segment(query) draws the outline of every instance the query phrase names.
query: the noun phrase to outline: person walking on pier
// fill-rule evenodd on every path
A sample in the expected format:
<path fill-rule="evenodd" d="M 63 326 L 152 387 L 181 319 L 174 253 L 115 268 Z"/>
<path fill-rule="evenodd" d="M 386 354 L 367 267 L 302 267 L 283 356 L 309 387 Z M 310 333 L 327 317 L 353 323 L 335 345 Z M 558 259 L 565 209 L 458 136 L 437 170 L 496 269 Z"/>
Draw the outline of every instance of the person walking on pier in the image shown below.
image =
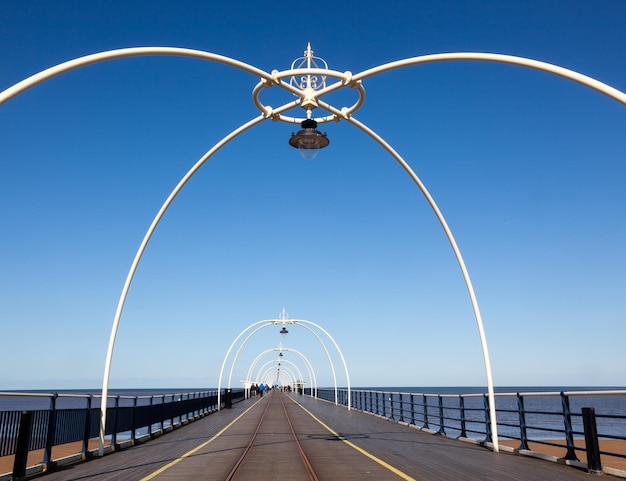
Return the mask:
<path fill-rule="evenodd" d="M 260 396 L 261 397 L 262 397 L 265 389 L 265 387 L 263 383 L 261 383 L 258 388 Z"/>

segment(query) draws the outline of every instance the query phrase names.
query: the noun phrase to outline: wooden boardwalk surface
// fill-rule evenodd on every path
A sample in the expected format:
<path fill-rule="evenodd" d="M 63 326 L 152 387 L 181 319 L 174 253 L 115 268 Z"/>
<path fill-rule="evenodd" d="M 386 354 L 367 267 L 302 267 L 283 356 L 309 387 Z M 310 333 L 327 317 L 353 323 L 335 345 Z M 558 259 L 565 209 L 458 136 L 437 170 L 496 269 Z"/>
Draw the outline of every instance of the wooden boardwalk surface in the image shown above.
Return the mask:
<path fill-rule="evenodd" d="M 153 440 L 92 461 L 68 466 L 44 476 L 44 481 L 115 480 L 224 480 L 244 450 L 267 403 L 276 403 L 283 399 L 301 445 L 317 471 L 320 480 L 340 480 L 345 481 L 369 479 L 380 481 L 404 479 L 424 481 L 477 480 L 522 480 L 573 481 L 595 477 L 572 467 L 542 460 L 504 453 L 497 454 L 474 444 L 429 434 L 370 415 L 305 396 L 275 392 L 262 398 L 254 398 L 235 404 L 232 409 L 220 411 Z M 259 468 L 235 478 L 240 481 L 295 480 L 286 454 L 289 447 L 283 434 L 285 430 L 284 422 L 277 420 L 273 426 L 271 418 L 264 431 L 276 437 L 264 437 L 265 451 L 253 461 Z"/>

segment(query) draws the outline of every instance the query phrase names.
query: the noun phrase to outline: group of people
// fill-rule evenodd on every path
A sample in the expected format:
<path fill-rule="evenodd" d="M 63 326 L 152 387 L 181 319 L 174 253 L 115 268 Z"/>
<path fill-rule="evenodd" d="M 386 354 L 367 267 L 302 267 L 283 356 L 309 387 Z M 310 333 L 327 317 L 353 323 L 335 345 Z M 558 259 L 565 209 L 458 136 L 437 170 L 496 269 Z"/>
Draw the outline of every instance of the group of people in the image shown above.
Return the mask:
<path fill-rule="evenodd" d="M 265 385 L 262 383 L 258 384 L 253 384 L 251 387 L 251 392 L 254 396 L 258 395 L 263 396 L 264 391 L 268 391 L 272 388 L 268 385 Z"/>
<path fill-rule="evenodd" d="M 259 384 L 254 383 L 250 388 L 250 394 L 256 396 L 258 395 L 262 397 L 264 392 L 269 391 L 273 388 L 270 385 L 261 383 Z M 291 391 L 291 387 L 287 385 L 288 386 L 281 386 L 281 390 L 289 392 Z"/>

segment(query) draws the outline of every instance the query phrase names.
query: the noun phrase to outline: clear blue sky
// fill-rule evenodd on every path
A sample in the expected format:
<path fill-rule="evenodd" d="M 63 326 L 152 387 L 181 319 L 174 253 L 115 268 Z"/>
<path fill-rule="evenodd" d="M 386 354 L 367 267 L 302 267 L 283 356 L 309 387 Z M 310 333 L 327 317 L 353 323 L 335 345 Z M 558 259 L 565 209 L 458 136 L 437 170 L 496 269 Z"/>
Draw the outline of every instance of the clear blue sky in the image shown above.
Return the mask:
<path fill-rule="evenodd" d="M 325 327 L 342 347 L 355 386 L 421 386 L 486 385 L 477 328 L 460 272 L 443 232 L 418 189 L 381 147 L 346 122 L 323 125 L 332 143 L 309 163 L 286 143 L 294 126 L 267 121 L 221 150 L 186 186 L 155 233 L 136 275 L 121 322 L 111 376 L 111 387 L 214 387 L 226 349 L 239 332 L 253 322 L 277 317 L 283 306 L 292 318 L 307 319 Z M 570 81 L 514 66 L 459 62 L 414 67 L 380 75 L 363 82 L 368 97 L 356 116 L 389 141 L 421 177 L 445 215 L 464 255 L 482 310 L 496 385 L 626 385 L 626 193 L 626 106 Z M 145 232 L 165 198 L 188 169 L 223 136 L 259 113 L 250 99 L 258 78 L 229 67 L 191 59 L 155 57 L 110 61 L 57 77 L 0 106 L 0 326 L 1 330 L 0 389 L 99 387 L 112 320 L 126 274 Z M 431 53 L 471 51 L 511 54 L 558 64 L 626 91 L 626 4 L 622 1 L 481 1 L 295 2 L 31 1 L 4 0 L 0 13 L 0 90 L 54 64 L 99 51 L 132 46 L 173 46 L 199 49 L 233 57 L 267 71 L 288 69 L 309 43 L 333 70 L 358 72 L 389 61 Z M 233 379 L 242 379 L 256 353 L 279 344 L 305 352 L 317 369 L 319 385 L 332 384 L 325 358 L 306 331 L 295 328 L 282 340 L 275 329 L 264 329 L 242 354 Z M 263 95 L 274 106 L 290 99 L 273 88 Z M 337 96 L 338 106 L 357 97 Z"/>

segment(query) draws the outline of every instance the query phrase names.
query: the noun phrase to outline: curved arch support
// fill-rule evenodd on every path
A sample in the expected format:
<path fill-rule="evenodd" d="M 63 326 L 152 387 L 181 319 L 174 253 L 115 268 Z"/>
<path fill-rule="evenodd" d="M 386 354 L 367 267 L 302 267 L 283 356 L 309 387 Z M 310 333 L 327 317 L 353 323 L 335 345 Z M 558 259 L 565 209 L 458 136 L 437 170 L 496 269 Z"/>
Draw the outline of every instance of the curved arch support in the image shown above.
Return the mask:
<path fill-rule="evenodd" d="M 330 364 L 333 377 L 334 386 L 335 394 L 335 404 L 338 405 L 338 390 L 337 379 L 333 361 L 332 358 L 327 348 L 320 337 L 313 329 L 303 324 L 301 326 L 313 334 L 318 340 L 322 346 L 326 354 Z M 298 322 L 304 322 L 299 320 Z M 348 382 L 349 384 L 349 379 Z"/>
<path fill-rule="evenodd" d="M 277 351 L 282 352 L 291 352 L 297 355 L 304 363 L 308 373 L 311 384 L 311 397 L 316 397 L 315 393 L 317 392 L 317 381 L 315 372 L 312 365 L 306 356 L 299 351 L 291 348 L 278 347 L 280 348 L 274 348 L 268 349 L 260 353 L 253 361 L 249 369 L 246 377 L 246 381 L 250 381 L 252 377 L 252 374 L 257 364 L 262 357 L 268 353 Z"/>
<path fill-rule="evenodd" d="M 370 136 L 384 148 L 397 161 L 416 184 L 426 199 L 441 225 L 451 246 L 463 276 L 472 306 L 480 337 L 486 374 L 493 446 L 495 452 L 499 451 L 498 435 L 494 388 L 491 365 L 486 338 L 481 315 L 473 285 L 458 245 L 443 215 L 432 197 L 421 180 L 408 164 L 388 143 L 372 130 L 354 118 L 349 118 L 348 121 Z"/>
<path fill-rule="evenodd" d="M 25 79 L 0 93 L 0 105 L 29 89 L 61 74 L 86 66 L 111 60 L 133 57 L 148 56 L 174 56 L 194 58 L 216 62 L 237 68 L 262 78 L 269 82 L 274 83 L 272 75 L 251 65 L 225 56 L 199 50 L 171 47 L 134 47 L 111 50 L 88 55 L 64 62 L 44 70 Z"/>
<path fill-rule="evenodd" d="M 289 364 L 293 366 L 300 379 L 304 379 L 302 373 L 297 365 L 291 361 L 285 360 L 277 361 L 279 360 L 270 360 L 263 364 L 259 369 L 257 375 L 254 379 L 259 380 L 263 378 L 263 375 L 261 374 L 266 367 L 272 364 L 276 364 L 275 368 L 284 369 L 290 372 L 294 380 L 297 379 L 292 369 L 281 365 L 282 363 Z"/>
<path fill-rule="evenodd" d="M 218 396 L 217 402 L 217 406 L 218 410 L 221 409 L 221 383 L 225 366 L 229 356 L 232 350 L 241 337 L 247 332 L 254 327 L 265 322 L 266 321 L 259 321 L 252 324 L 239 333 L 239 335 L 234 339 L 226 353 L 221 366 L 218 381 L 217 397 Z"/>
<path fill-rule="evenodd" d="M 203 156 L 193 166 L 178 183 L 161 207 L 151 224 L 136 254 L 126 279 L 118 304 L 114 319 L 108 346 L 103 379 L 99 444 L 98 455 L 104 456 L 104 442 L 106 422 L 106 413 L 111 363 L 119 323 L 128 292 L 142 256 L 156 228 L 167 210 L 173 201 L 192 176 L 199 170 L 202 165 L 226 144 L 250 128 L 265 120 L 267 116 L 261 115 L 249 121 L 233 131 L 216 144 Z"/>
<path fill-rule="evenodd" d="M 260 324 L 266 324 L 257 328 L 247 336 L 239 347 L 232 362 L 228 383 L 228 387 L 231 388 L 232 376 L 234 366 L 242 349 L 251 337 L 259 331 L 267 327 L 273 326 L 277 324 L 295 324 L 298 322 L 307 322 L 317 327 L 327 335 L 335 345 L 339 352 L 343 362 L 347 374 L 347 367 L 342 354 L 333 338 L 323 329 L 310 321 L 278 320 L 264 320 L 252 324 L 242 331 L 231 344 L 224 358 L 220 372 L 218 383 L 218 409 L 221 409 L 221 386 L 224 368 L 228 358 L 233 348 L 243 335 L 254 327 Z M 324 342 L 321 338 L 314 330 L 302 323 L 301 326 L 311 332 L 321 345 L 327 356 L 331 369 L 333 375 L 335 391 L 335 403 L 338 404 L 338 390 L 335 370 L 333 361 L 329 351 Z"/>
<path fill-rule="evenodd" d="M 358 81 L 385 72 L 405 67 L 429 63 L 452 61 L 479 61 L 508 64 L 525 67 L 553 74 L 576 82 L 593 89 L 616 100 L 626 106 L 626 94 L 623 92 L 593 78 L 572 70 L 549 63 L 516 56 L 499 54 L 470 52 L 457 52 L 452 53 L 425 55 L 392 62 L 369 69 L 354 75 L 352 81 Z"/>
<path fill-rule="evenodd" d="M 271 326 L 269 325 L 264 325 L 259 327 L 250 333 L 243 341 L 235 353 L 233 361 L 230 369 L 228 381 L 228 386 L 229 390 L 232 386 L 232 377 L 234 369 L 235 364 L 238 358 L 240 353 L 249 340 L 258 332 L 263 329 Z M 219 382 L 221 385 L 221 377 Z M 219 391 L 219 384 L 218 389 Z"/>
<path fill-rule="evenodd" d="M 428 63 L 448 61 L 483 61 L 508 64 L 530 68 L 542 71 L 568 79 L 593 89 L 621 103 L 626 105 L 626 94 L 623 92 L 593 78 L 571 70 L 548 63 L 521 57 L 498 54 L 466 52 L 437 54 L 414 57 L 381 65 L 354 75 L 351 82 L 357 82 L 377 74 L 405 67 Z M 340 111 L 320 100 L 319 105 L 336 114 L 359 128 L 379 143 L 396 160 L 415 182 L 436 215 L 451 245 L 465 281 L 474 311 L 482 346 L 488 387 L 488 394 L 493 442 L 493 451 L 498 452 L 499 448 L 494 390 L 491 368 L 486 339 L 483 326 L 482 319 L 470 277 L 457 244 L 440 210 L 422 182 L 407 163 L 390 145 L 374 132 L 356 119 L 345 112 Z"/>
<path fill-rule="evenodd" d="M 288 384 L 292 384 L 295 380 L 294 373 L 286 369 L 282 370 L 276 367 L 272 367 L 267 370 L 259 380 L 261 382 L 267 385 L 273 384 L 270 378 L 271 375 L 276 374 L 276 381 L 280 381 L 284 385 L 284 381 L 281 380 L 281 376 L 286 376 Z"/>
<path fill-rule="evenodd" d="M 341 350 L 336 342 L 332 336 L 324 329 L 320 326 L 313 322 L 305 320 L 299 320 L 296 322 L 309 324 L 314 326 L 321 331 L 331 340 L 335 347 L 342 361 L 344 367 L 346 378 L 348 394 L 347 405 L 348 410 L 352 409 L 351 408 L 351 390 L 350 379 L 346 361 Z M 339 403 L 338 402 L 337 387 L 336 379 L 335 382 L 335 404 Z M 333 373 L 334 376 L 334 370 Z"/>

